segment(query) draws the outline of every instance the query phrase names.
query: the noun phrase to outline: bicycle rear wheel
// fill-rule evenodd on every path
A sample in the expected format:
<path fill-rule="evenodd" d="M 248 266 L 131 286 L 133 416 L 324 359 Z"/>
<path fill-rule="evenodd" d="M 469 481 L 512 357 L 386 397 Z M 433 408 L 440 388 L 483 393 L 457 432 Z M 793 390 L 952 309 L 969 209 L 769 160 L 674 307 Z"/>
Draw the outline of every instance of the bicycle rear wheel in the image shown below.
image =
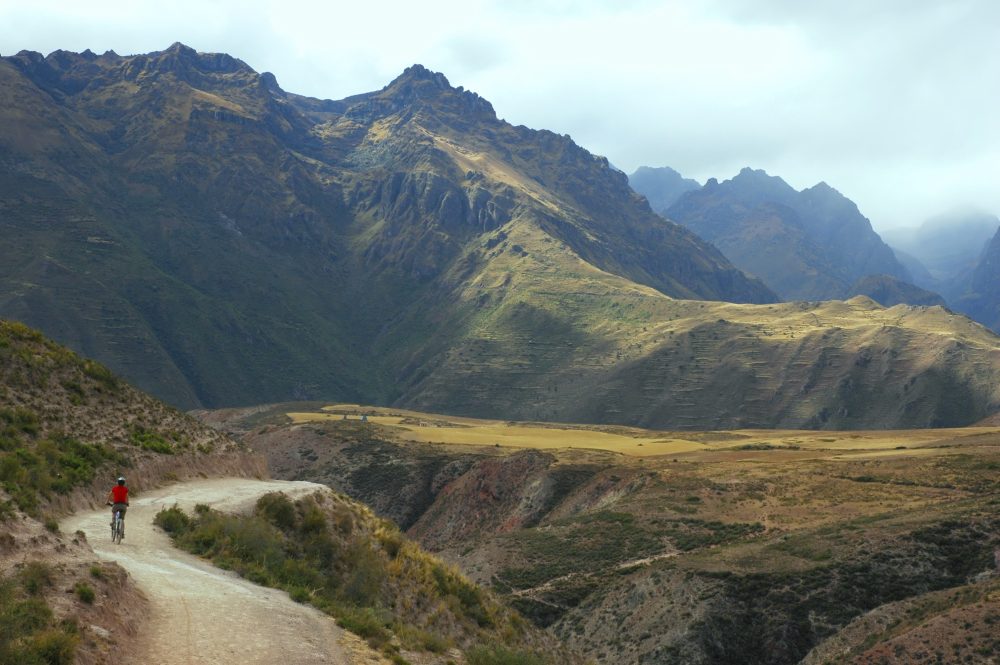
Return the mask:
<path fill-rule="evenodd" d="M 120 514 L 116 513 L 113 529 L 113 542 L 117 543 L 121 543 L 124 533 L 124 529 L 123 520 Z"/>

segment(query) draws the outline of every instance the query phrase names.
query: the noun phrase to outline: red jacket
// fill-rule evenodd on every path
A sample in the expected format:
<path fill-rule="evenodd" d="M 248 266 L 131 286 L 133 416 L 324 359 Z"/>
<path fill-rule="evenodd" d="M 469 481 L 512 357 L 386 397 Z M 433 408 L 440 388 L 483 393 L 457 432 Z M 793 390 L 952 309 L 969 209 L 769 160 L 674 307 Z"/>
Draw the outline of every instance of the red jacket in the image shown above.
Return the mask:
<path fill-rule="evenodd" d="M 111 492 L 113 499 L 113 503 L 128 503 L 128 487 L 120 485 L 116 485 L 112 488 Z"/>

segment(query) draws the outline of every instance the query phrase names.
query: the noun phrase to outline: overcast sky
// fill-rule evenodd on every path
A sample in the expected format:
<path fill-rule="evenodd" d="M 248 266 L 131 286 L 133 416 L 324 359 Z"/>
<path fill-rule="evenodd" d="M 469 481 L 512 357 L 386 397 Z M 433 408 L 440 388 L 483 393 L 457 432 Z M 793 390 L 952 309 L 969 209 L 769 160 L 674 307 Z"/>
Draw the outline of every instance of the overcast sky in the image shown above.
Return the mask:
<path fill-rule="evenodd" d="M 431 0 L 422 1 L 176 0 L 170 3 L 110 0 L 0 0 L 0 52 L 70 50 L 115 51 L 123 55 L 164 49 L 179 40 L 199 50 L 228 52 L 260 71 L 273 71 L 284 90 L 324 98 L 338 98 L 379 88 L 417 61 L 490 100 L 501 117 L 511 122 L 571 135 L 578 143 L 630 172 L 640 165 L 668 165 L 697 180 L 730 178 L 743 166 L 765 169 L 800 189 L 824 180 L 855 201 L 878 229 L 911 224 L 955 206 L 976 206 L 1000 215 L 1000 2 L 993 0 Z"/>

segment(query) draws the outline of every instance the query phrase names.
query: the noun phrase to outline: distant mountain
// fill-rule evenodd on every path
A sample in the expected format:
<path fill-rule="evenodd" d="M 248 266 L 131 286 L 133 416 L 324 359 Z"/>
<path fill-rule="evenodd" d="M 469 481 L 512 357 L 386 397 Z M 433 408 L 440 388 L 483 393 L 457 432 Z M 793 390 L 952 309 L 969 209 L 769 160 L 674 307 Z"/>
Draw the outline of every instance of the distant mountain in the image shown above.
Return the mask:
<path fill-rule="evenodd" d="M 898 304 L 907 304 L 923 306 L 946 306 L 945 300 L 938 294 L 886 275 L 867 275 L 856 282 L 847 290 L 851 296 L 863 295 L 886 307 L 891 307 Z"/>
<path fill-rule="evenodd" d="M 383 89 L 337 101 L 312 99 L 284 92 L 273 78 L 228 55 L 200 53 L 178 44 L 163 52 L 133 56 L 23 52 L 0 63 L 0 315 L 25 321 L 112 367 L 137 385 L 183 408 L 315 399 L 383 404 L 478 416 L 678 427 L 903 427 L 973 423 L 1000 408 L 1000 366 L 995 335 L 940 308 L 882 308 L 867 298 L 822 304 L 784 303 L 688 229 L 659 217 L 610 164 L 555 133 L 513 126 L 497 118 L 489 102 L 420 66 L 412 66 Z M 779 180 L 752 173 L 687 194 L 718 202 L 720 213 L 765 196 L 788 233 L 843 273 L 856 263 L 875 273 L 881 245 L 865 242 L 867 222 L 844 197 L 822 186 L 799 194 Z"/>
<path fill-rule="evenodd" d="M 849 297 L 851 284 L 868 275 L 884 274 L 903 281 L 911 281 L 910 274 L 875 232 L 855 204 L 824 182 L 800 192 L 795 190 L 779 177 L 770 176 L 763 171 L 745 168 L 733 179 L 721 182 L 711 178 L 702 189 L 686 192 L 666 212 L 667 216 L 683 224 L 716 246 L 740 268 L 761 278 L 783 298 L 789 300 L 818 300 Z"/>
<path fill-rule="evenodd" d="M 899 261 L 909 272 L 913 278 L 913 284 L 928 289 L 940 288 L 940 284 L 933 276 L 925 265 L 917 257 L 902 250 L 895 246 L 892 246 L 893 252 Z"/>
<path fill-rule="evenodd" d="M 979 258 L 970 276 L 966 290 L 956 300 L 956 308 L 996 331 L 1000 331 L 1000 230 L 997 230 Z"/>
<path fill-rule="evenodd" d="M 962 210 L 929 218 L 919 227 L 890 229 L 882 232 L 882 236 L 892 247 L 916 258 L 926 268 L 932 280 L 915 273 L 914 280 L 918 285 L 941 292 L 949 301 L 960 299 L 968 288 L 972 273 L 987 244 L 1000 227 L 1000 220 L 995 215 L 975 210 Z"/>
<path fill-rule="evenodd" d="M 696 180 L 685 178 L 671 167 L 652 167 L 642 166 L 629 176 L 629 184 L 637 192 L 646 197 L 654 211 L 665 215 L 667 210 L 675 203 L 680 196 L 689 191 L 700 189 L 701 185 Z"/>

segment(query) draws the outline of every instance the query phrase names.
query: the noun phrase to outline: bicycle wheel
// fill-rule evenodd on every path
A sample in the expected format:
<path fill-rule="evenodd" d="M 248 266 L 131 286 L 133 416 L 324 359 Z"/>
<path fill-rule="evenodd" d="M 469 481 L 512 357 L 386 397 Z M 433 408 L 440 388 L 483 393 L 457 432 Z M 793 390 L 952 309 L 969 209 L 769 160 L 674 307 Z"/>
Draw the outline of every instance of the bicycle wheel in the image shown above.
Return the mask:
<path fill-rule="evenodd" d="M 116 517 L 114 525 L 113 542 L 118 543 L 122 541 L 124 530 L 123 520 L 120 514 L 116 514 Z"/>

